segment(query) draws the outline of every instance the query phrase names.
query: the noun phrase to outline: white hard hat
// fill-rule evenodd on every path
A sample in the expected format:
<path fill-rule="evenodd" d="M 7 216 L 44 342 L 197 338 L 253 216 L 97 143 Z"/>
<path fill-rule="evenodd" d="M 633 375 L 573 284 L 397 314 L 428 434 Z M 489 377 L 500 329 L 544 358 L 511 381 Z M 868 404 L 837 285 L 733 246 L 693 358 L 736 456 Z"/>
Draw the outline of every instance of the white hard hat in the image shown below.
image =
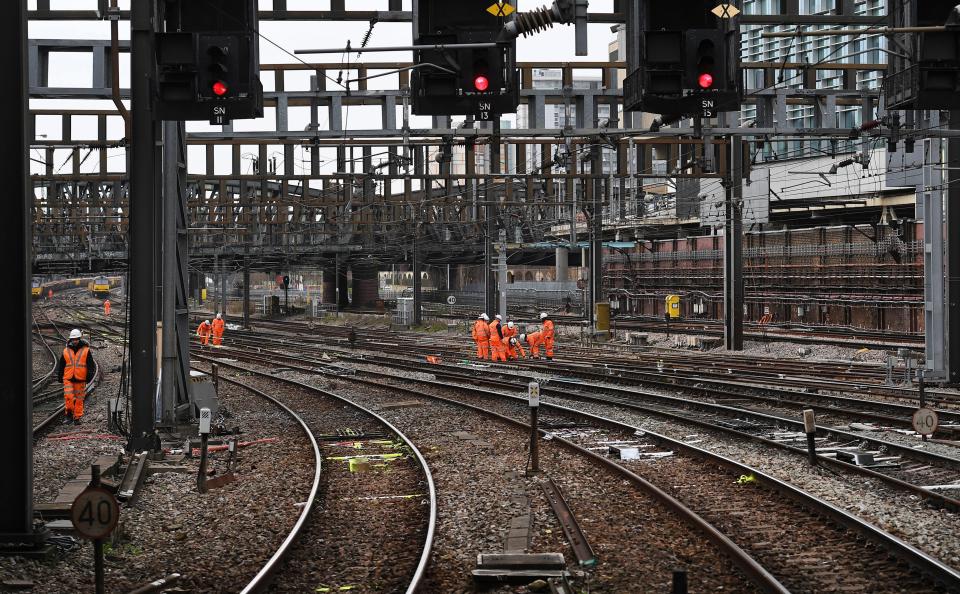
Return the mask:
<path fill-rule="evenodd" d="M 217 319 L 222 319 L 222 315 L 221 313 L 217 313 L 216 316 Z"/>
<path fill-rule="evenodd" d="M 500 314 L 496 314 L 495 317 L 497 320 L 501 320 L 502 322 L 502 316 Z"/>
<path fill-rule="evenodd" d="M 508 328 L 512 328 L 514 327 L 514 323 L 515 322 L 511 321 L 509 322 L 508 323 Z"/>
<path fill-rule="evenodd" d="M 542 319 L 546 319 L 548 316 L 548 314 L 544 312 L 541 312 L 539 318 Z"/>
<path fill-rule="evenodd" d="M 211 323 L 210 320 L 205 320 L 205 322 L 204 323 L 209 325 Z"/>
<path fill-rule="evenodd" d="M 481 314 L 481 318 L 485 321 L 489 321 L 489 317 L 486 313 L 482 313 L 484 314 Z"/>
<path fill-rule="evenodd" d="M 78 329 L 72 329 L 69 335 L 69 339 L 78 339 L 82 337 L 82 332 Z"/>
<path fill-rule="evenodd" d="M 526 334 L 521 334 L 520 333 L 519 338 L 521 341 L 525 341 L 527 336 Z"/>

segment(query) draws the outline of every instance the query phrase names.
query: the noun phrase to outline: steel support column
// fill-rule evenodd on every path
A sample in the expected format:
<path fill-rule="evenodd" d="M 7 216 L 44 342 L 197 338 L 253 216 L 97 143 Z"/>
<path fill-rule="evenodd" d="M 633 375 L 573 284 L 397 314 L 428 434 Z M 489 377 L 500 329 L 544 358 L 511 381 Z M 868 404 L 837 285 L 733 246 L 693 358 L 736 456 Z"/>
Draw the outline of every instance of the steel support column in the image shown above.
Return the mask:
<path fill-rule="evenodd" d="M 604 193 L 609 191 L 602 176 L 602 150 L 600 146 L 596 145 L 591 148 L 591 174 L 594 178 L 589 182 L 593 189 L 591 244 L 590 254 L 591 258 L 590 267 L 590 303 L 589 324 L 591 331 L 596 331 L 597 309 L 598 304 L 603 298 L 602 279 L 603 247 L 603 215 Z"/>
<path fill-rule="evenodd" d="M 419 243 L 418 232 L 416 229 L 414 233 L 412 255 L 412 280 L 413 284 L 412 288 L 413 296 L 413 325 L 418 326 L 422 324 L 422 310 L 421 312 L 422 301 L 421 260 L 419 250 Z"/>
<path fill-rule="evenodd" d="M 250 329 L 250 268 L 249 257 L 245 255 L 243 262 L 243 302 L 242 306 L 243 316 L 243 325 L 244 329 Z"/>
<path fill-rule="evenodd" d="M 182 122 L 165 122 L 163 126 L 163 275 L 162 308 L 163 330 L 161 390 L 161 422 L 169 426 L 176 422 L 175 411 L 178 405 L 188 402 L 189 372 L 188 279 L 189 246 L 187 233 L 186 158 L 187 154 L 185 128 Z"/>
<path fill-rule="evenodd" d="M 498 299 L 497 272 L 493 266 L 494 242 L 498 240 L 497 212 L 498 208 L 493 185 L 489 179 L 484 181 L 485 193 L 484 199 L 486 222 L 486 230 L 484 258 L 485 311 L 491 319 L 498 313 L 505 316 L 505 312 L 498 312 Z M 499 116 L 497 116 L 492 124 L 493 130 L 490 147 L 490 159 L 488 166 L 488 173 L 500 173 L 500 125 Z"/>
<path fill-rule="evenodd" d="M 29 173 L 27 144 L 28 108 L 27 85 L 27 43 L 26 0 L 13 0 L 0 21 L 0 43 L 8 70 L 8 84 L 1 103 L 0 116 L 5 132 L 4 142 L 0 144 L 0 172 L 12 199 L 6 208 L 8 222 L 2 239 L 12 293 L 10 297 L 12 317 L 7 342 L 13 347 L 1 358 L 0 367 L 4 379 L 1 390 L 4 414 L 0 418 L 0 444 L 6 455 L 5 472 L 7 484 L 0 494 L 0 545 L 13 545 L 33 539 L 33 507 L 32 395 L 31 300 L 31 203 L 33 192 L 27 182 Z"/>
<path fill-rule="evenodd" d="M 132 408 L 127 449 L 133 451 L 149 449 L 153 443 L 154 405 L 154 389 L 156 377 L 155 314 L 156 308 L 154 287 L 156 277 L 157 227 L 154 219 L 158 128 L 151 109 L 151 92 L 154 75 L 154 25 L 157 21 L 155 0 L 140 0 L 132 4 L 131 27 L 131 103 L 132 133 L 130 159 L 129 267 L 131 283 L 130 292 L 130 383 Z"/>
<path fill-rule="evenodd" d="M 742 240 L 743 236 L 742 209 L 742 138 L 732 134 L 730 141 L 729 159 L 730 163 L 730 175 L 726 193 L 724 236 L 724 344 L 726 350 L 743 351 L 744 293 L 743 260 Z"/>
<path fill-rule="evenodd" d="M 228 300 L 227 299 L 227 294 L 228 276 L 226 264 L 225 262 L 221 261 L 220 291 L 220 306 L 217 313 L 220 313 L 226 317 Z"/>
<path fill-rule="evenodd" d="M 947 381 L 951 384 L 960 384 L 960 139 L 953 137 L 948 142 L 948 183 L 946 215 L 946 285 L 947 307 L 946 317 L 947 355 Z M 960 111 L 952 111 L 950 115 L 949 130 L 960 130 Z"/>
<path fill-rule="evenodd" d="M 922 187 L 918 189 L 918 203 L 922 205 L 923 225 L 924 269 L 925 376 L 929 380 L 939 382 L 947 381 L 948 338 L 944 335 L 948 325 L 947 316 L 944 258 L 944 246 L 947 242 L 944 237 L 944 197 L 949 193 L 943 186 L 945 175 L 940 164 L 944 161 L 944 143 L 937 139 L 924 140 L 925 161 Z"/>

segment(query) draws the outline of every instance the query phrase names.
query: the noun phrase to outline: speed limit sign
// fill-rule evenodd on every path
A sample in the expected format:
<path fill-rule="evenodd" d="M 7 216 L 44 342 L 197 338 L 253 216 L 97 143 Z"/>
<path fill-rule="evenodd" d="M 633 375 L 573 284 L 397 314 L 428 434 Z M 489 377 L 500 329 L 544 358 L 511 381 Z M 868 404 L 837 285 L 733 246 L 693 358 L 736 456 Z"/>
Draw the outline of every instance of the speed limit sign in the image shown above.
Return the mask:
<path fill-rule="evenodd" d="M 938 415 L 934 410 L 927 408 L 920 408 L 913 414 L 912 423 L 914 430 L 918 433 L 925 436 L 932 435 L 936 430 L 938 426 Z"/>
<path fill-rule="evenodd" d="M 101 487 L 88 487 L 76 498 L 71 507 L 71 519 L 73 526 L 80 535 L 88 539 L 96 540 L 101 539 L 110 534 L 116 526 L 119 518 L 119 506 L 111 491 Z"/>
<path fill-rule="evenodd" d="M 447 297 L 447 301 L 448 305 L 452 305 L 451 306 L 456 304 L 456 297 L 453 295 L 451 295 Z"/>

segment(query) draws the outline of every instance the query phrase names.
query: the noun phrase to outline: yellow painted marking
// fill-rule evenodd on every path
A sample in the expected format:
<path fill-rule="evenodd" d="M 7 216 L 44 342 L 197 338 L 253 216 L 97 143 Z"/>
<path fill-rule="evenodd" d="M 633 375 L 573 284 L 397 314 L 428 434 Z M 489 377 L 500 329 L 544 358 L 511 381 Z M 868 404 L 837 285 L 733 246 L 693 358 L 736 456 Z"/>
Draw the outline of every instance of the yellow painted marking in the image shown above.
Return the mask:
<path fill-rule="evenodd" d="M 722 3 L 710 11 L 719 18 L 732 18 L 738 15 L 741 11 L 737 7 L 732 4 L 726 3 Z"/>
<path fill-rule="evenodd" d="M 515 12 L 515 8 L 509 3 L 500 1 L 492 5 L 485 10 L 496 17 L 506 17 Z"/>

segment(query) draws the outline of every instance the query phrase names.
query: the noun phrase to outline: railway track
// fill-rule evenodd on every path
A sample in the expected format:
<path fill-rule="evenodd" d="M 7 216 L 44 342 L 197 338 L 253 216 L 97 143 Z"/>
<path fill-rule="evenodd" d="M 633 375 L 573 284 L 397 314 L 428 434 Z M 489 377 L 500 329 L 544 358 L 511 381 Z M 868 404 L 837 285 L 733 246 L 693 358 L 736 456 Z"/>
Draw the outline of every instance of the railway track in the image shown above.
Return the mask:
<path fill-rule="evenodd" d="M 841 586 L 872 591 L 936 591 L 940 588 L 960 588 L 960 574 L 909 545 L 831 505 L 757 470 L 661 435 L 644 432 L 633 426 L 548 404 L 546 422 L 556 428 L 549 433 L 554 440 L 564 438 L 563 427 L 573 427 L 570 441 L 591 447 L 612 442 L 655 447 L 683 453 L 666 463 L 628 465 L 634 471 L 648 474 L 647 479 L 708 518 L 714 519 L 716 527 L 760 562 L 789 589 L 795 591 L 828 591 Z M 520 422 L 525 415 L 525 401 L 473 387 L 408 377 L 388 380 L 381 374 L 374 380 L 347 375 L 338 376 L 337 380 L 390 388 L 407 394 L 475 408 L 479 399 L 489 402 L 495 412 Z M 896 558 L 893 562 L 885 554 L 857 555 L 862 546 L 862 538 L 872 543 L 875 554 L 882 550 Z M 738 474 L 752 477 L 749 487 L 732 486 Z M 899 561 L 909 563 L 922 577 L 898 568 Z"/>
<path fill-rule="evenodd" d="M 713 379 L 722 382 L 737 381 L 769 388 L 817 390 L 912 401 L 918 401 L 917 388 L 885 385 L 888 371 L 884 365 L 850 361 L 836 362 L 773 359 L 738 355 L 669 350 L 619 345 L 578 345 L 572 340 L 562 338 L 562 346 L 554 365 L 595 365 L 601 359 L 608 368 L 616 368 L 623 372 L 641 373 L 647 376 L 670 374 L 680 377 Z M 465 358 L 472 358 L 472 345 L 466 334 L 454 338 L 428 334 L 415 334 L 356 328 L 357 344 L 374 344 L 381 350 L 414 348 L 421 352 L 459 353 Z M 319 325 L 279 320 L 257 320 L 257 328 L 297 333 L 306 341 L 345 339 L 350 328 Z M 960 406 L 960 397 L 953 393 L 927 389 L 927 396 L 930 401 Z M 900 367 L 893 370 L 894 379 L 903 377 L 904 369 Z"/>
<path fill-rule="evenodd" d="M 725 369 L 710 376 L 708 367 L 705 363 L 700 374 L 674 372 L 664 369 L 648 371 L 627 364 L 615 363 L 593 364 L 555 359 L 546 369 L 541 362 L 520 361 L 496 365 L 492 370 L 523 369 L 607 384 L 624 385 L 630 387 L 655 387 L 675 394 L 679 391 L 698 398 L 709 398 L 718 403 L 731 403 L 743 408 L 758 407 L 758 412 L 772 412 L 783 415 L 799 414 L 804 408 L 813 408 L 831 423 L 872 422 L 904 429 L 911 428 L 910 418 L 917 404 L 910 395 L 892 398 L 851 390 L 843 393 L 811 391 L 804 380 L 804 389 L 770 386 L 761 380 L 746 380 L 739 375 L 729 375 Z M 406 356 L 413 352 L 440 355 L 441 351 L 422 341 L 418 344 L 358 338 L 356 346 Z M 955 402 L 942 393 L 933 392 L 927 401 L 927 406 L 938 406 L 943 435 L 960 429 L 960 413 Z M 257 346 L 268 344 L 293 346 L 285 336 L 243 332 L 231 334 L 230 340 L 237 341 L 256 338 Z M 327 347 L 348 346 L 344 340 L 333 342 L 315 334 L 296 337 L 307 354 L 311 345 L 321 345 Z"/>
<path fill-rule="evenodd" d="M 356 592 L 377 591 L 415 592 L 421 581 L 432 545 L 436 515 L 433 479 L 425 460 L 411 440 L 374 412 L 334 393 L 306 386 L 277 388 L 278 379 L 263 375 L 239 378 L 220 374 L 219 380 L 239 387 L 271 401 L 297 420 L 313 445 L 317 468 L 310 495 L 296 524 L 279 548 L 242 592 L 259 592 L 268 587 L 275 592 L 349 589 Z M 374 465 L 389 465 L 384 471 L 356 472 L 347 458 L 356 458 L 358 451 L 367 455 Z M 416 496 L 386 507 L 377 504 L 399 493 L 420 493 Z M 420 542 L 423 546 L 412 551 L 412 544 Z M 406 521 L 395 516 L 410 515 Z"/>
<path fill-rule="evenodd" d="M 878 480 L 894 493 L 899 492 L 912 497 L 920 497 L 935 506 L 956 511 L 960 509 L 960 503 L 949 489 L 941 493 L 927 488 L 932 485 L 960 484 L 957 460 L 894 444 L 878 441 L 866 446 L 861 435 L 837 435 L 833 429 L 822 428 L 818 448 L 822 465 L 844 473 L 852 479 L 864 477 Z M 802 423 L 796 422 L 792 432 L 788 424 L 765 419 L 763 423 L 745 420 L 740 411 L 721 406 L 725 414 L 679 406 L 686 401 L 669 397 L 672 407 L 611 395 L 604 387 L 596 391 L 585 390 L 577 384 L 562 383 L 556 386 L 546 383 L 542 392 L 571 406 L 581 403 L 598 404 L 689 425 L 692 431 L 707 429 L 733 437 L 743 442 L 753 442 L 778 451 L 788 451 L 796 460 L 806 460 L 805 435 L 802 431 Z M 365 375 L 377 375 L 385 380 L 392 376 L 385 371 L 392 369 L 407 373 L 425 373 L 465 386 L 490 386 L 486 389 L 523 391 L 530 376 L 509 376 L 497 369 L 472 370 L 450 365 L 428 365 L 394 357 L 353 355 L 347 367 L 331 360 L 318 359 L 300 354 L 290 356 L 277 349 L 265 349 L 261 355 L 224 348 L 221 355 L 262 363 L 272 362 L 306 373 L 333 375 L 350 371 L 348 367 L 360 367 Z M 854 462 L 854 454 L 861 458 L 873 454 L 876 465 L 859 465 Z"/>
<path fill-rule="evenodd" d="M 805 452 L 806 438 L 800 417 L 789 418 L 727 405 L 704 402 L 642 390 L 589 383 L 580 380 L 550 379 L 542 389 L 543 393 L 568 399 L 610 404 L 663 417 L 693 421 L 717 430 L 732 429 L 744 436 L 782 444 L 802 456 Z M 864 459 L 864 465 L 846 464 L 861 470 L 869 470 L 871 476 L 879 475 L 892 479 L 898 487 L 907 486 L 914 494 L 931 500 L 942 506 L 960 510 L 960 502 L 949 495 L 939 495 L 926 487 L 960 484 L 960 459 L 936 454 L 905 445 L 842 430 L 836 427 L 820 424 L 817 429 L 819 453 L 838 461 Z M 524 390 L 526 378 L 497 369 L 482 369 L 480 373 L 447 365 L 426 365 L 379 356 L 366 359 L 369 364 L 437 374 L 464 384 L 484 385 L 496 389 Z M 873 458 L 866 464 L 866 456 Z"/>
<path fill-rule="evenodd" d="M 681 561 L 697 584 L 707 587 L 756 591 L 786 592 L 769 574 L 723 536 L 670 497 L 667 504 L 656 502 L 664 493 L 651 494 L 649 484 L 623 468 L 603 462 L 600 457 L 571 443 L 562 446 L 544 443 L 543 455 L 558 462 L 549 472 L 581 516 L 592 518 L 586 528 L 594 527 L 597 563 L 570 561 L 571 571 L 589 569 L 589 585 L 603 591 L 656 591 L 653 586 L 669 587 L 672 568 Z M 470 573 L 480 553 L 499 553 L 505 545 L 498 538 L 503 532 L 519 530 L 501 510 L 504 502 L 519 497 L 533 499 L 539 480 L 521 477 L 526 455 L 517 445 L 526 442 L 530 428 L 513 420 L 451 403 L 446 406 L 431 405 L 428 416 L 420 405 L 412 406 L 410 399 L 423 399 L 417 392 L 370 382 L 349 397 L 379 408 L 423 447 L 437 475 L 440 522 L 435 553 L 423 584 L 423 592 L 471 591 Z M 559 525 L 550 524 L 552 531 L 530 537 L 534 553 L 542 546 L 564 547 Z M 691 543 L 684 521 L 709 532 L 715 544 Z M 242 373 L 265 373 L 250 367 L 219 361 L 221 378 L 227 368 Z M 537 517 L 537 509 L 516 509 L 517 517 Z M 283 379 L 289 389 L 301 389 L 308 384 L 291 379 Z M 266 361 L 257 363 L 260 370 L 275 367 Z M 746 586 L 749 575 L 757 585 L 756 590 Z M 197 357 L 212 363 L 216 359 L 204 354 Z M 398 394 L 402 394 L 404 405 L 396 407 Z M 623 486 L 625 477 L 634 487 Z"/>
<path fill-rule="evenodd" d="M 35 383 L 33 397 L 33 437 L 35 441 L 41 437 L 43 433 L 63 418 L 65 407 L 62 401 L 63 388 L 58 386 L 41 393 L 37 383 Z M 58 324 L 51 319 L 46 308 L 35 308 L 44 316 L 45 322 L 39 323 L 34 316 L 36 334 L 49 351 L 53 360 L 53 366 L 46 377 L 47 381 L 55 370 L 58 360 L 56 353 L 50 346 L 48 342 L 49 336 L 42 332 L 41 327 L 51 327 L 61 344 L 67 337 Z M 87 384 L 86 391 L 86 398 L 90 398 L 101 380 L 101 370 L 98 364 L 93 376 Z"/>

